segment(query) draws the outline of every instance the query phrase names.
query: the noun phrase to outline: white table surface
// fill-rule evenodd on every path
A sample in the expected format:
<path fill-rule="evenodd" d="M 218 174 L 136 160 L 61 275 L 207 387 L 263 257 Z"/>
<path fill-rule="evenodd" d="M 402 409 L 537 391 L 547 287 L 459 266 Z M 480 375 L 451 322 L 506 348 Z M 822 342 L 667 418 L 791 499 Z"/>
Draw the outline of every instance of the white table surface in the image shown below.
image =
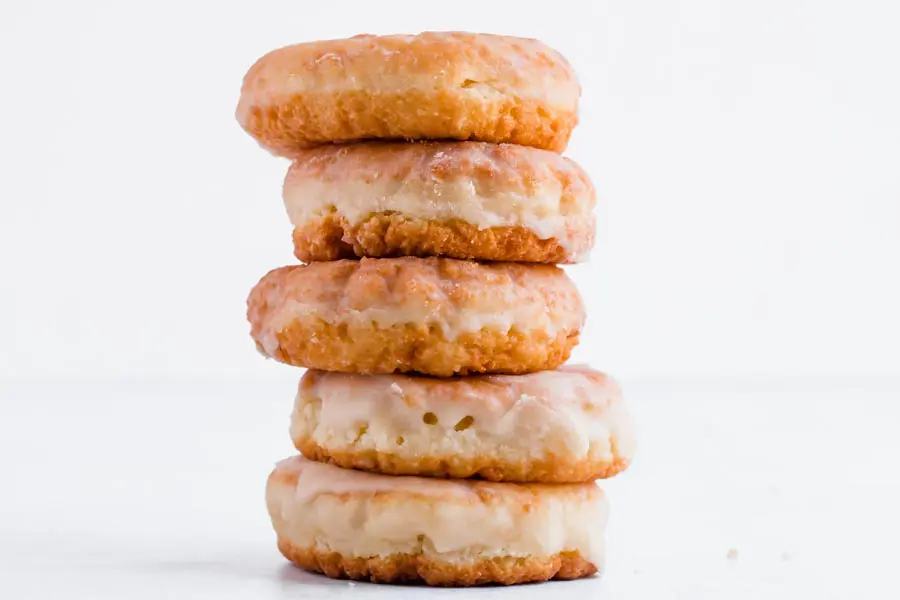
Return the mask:
<path fill-rule="evenodd" d="M 897 380 L 640 380 L 623 382 L 640 426 L 639 458 L 629 471 L 605 484 L 612 502 L 607 569 L 603 577 L 582 581 L 460 591 L 331 581 L 289 567 L 276 551 L 263 500 L 264 481 L 274 461 L 293 452 L 285 430 L 295 383 L 287 378 L 262 382 L 157 382 L 0 384 L 0 599 L 101 598 L 407 598 L 459 595 L 498 598 L 554 597 L 558 600 L 590 598 L 717 599 L 770 598 L 900 598 L 896 572 L 900 551 L 900 384 Z"/>

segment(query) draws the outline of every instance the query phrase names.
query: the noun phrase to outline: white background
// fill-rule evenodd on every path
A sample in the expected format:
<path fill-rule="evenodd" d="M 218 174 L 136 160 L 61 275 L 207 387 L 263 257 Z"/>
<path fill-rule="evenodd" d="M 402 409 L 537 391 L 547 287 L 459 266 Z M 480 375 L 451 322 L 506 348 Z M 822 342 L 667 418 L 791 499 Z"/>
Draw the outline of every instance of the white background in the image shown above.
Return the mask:
<path fill-rule="evenodd" d="M 371 589 L 330 586 L 281 566 L 266 521 L 260 491 L 270 463 L 291 451 L 285 424 L 297 371 L 259 358 L 247 334 L 243 303 L 251 286 L 267 269 L 294 261 L 279 187 L 288 164 L 265 153 L 240 129 L 233 117 L 243 73 L 264 52 L 287 43 L 368 33 L 469 30 L 538 37 L 568 56 L 582 81 L 581 121 L 567 153 L 589 171 L 600 194 L 598 242 L 591 263 L 570 269 L 589 307 L 588 326 L 574 357 L 621 377 L 642 427 L 639 461 L 608 486 L 613 502 L 609 574 L 602 580 L 550 589 L 617 598 L 890 597 L 896 559 L 900 402 L 900 41 L 895 2 L 779 1 L 486 2 L 176 2 L 0 2 L 0 529 L 0 597 L 318 597 Z M 741 553 L 737 562 L 724 559 L 731 546 Z"/>

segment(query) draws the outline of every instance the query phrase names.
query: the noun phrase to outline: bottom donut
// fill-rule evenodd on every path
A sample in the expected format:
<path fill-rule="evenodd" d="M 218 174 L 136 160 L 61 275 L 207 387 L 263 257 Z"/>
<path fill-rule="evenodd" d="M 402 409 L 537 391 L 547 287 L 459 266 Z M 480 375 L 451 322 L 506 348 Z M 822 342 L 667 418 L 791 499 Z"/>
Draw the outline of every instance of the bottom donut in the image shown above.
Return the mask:
<path fill-rule="evenodd" d="M 362 472 L 314 462 L 298 456 L 279 462 L 268 481 L 266 499 L 281 553 L 299 567 L 331 577 L 381 582 L 421 582 L 437 586 L 467 586 L 487 584 L 511 584 L 586 577 L 602 569 L 608 504 L 602 490 L 595 484 L 520 484 L 389 476 Z"/>

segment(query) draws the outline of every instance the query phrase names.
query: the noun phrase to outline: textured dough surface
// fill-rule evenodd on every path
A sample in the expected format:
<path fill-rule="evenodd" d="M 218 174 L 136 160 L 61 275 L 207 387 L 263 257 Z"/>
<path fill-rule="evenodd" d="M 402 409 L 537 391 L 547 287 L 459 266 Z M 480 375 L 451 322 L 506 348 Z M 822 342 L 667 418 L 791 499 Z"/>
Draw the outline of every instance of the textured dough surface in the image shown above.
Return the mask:
<path fill-rule="evenodd" d="M 477 142 L 427 142 L 419 143 L 369 143 L 320 147 L 301 151 L 287 173 L 282 195 L 294 229 L 295 254 L 302 260 L 308 261 L 367 256 L 441 256 L 482 260 L 573 263 L 585 259 L 593 244 L 595 191 L 588 177 L 577 164 L 552 152 L 508 144 L 492 144 Z"/>
<path fill-rule="evenodd" d="M 292 156 L 296 150 L 325 143 L 372 139 L 444 139 L 506 142 L 562 152 L 577 121 L 577 106 L 580 89 L 573 70 L 560 54 L 536 40 L 494 35 L 456 32 L 430 32 L 417 35 L 357 36 L 352 38 L 299 44 L 272 51 L 254 63 L 244 78 L 236 116 L 243 129 L 274 154 Z"/>
<path fill-rule="evenodd" d="M 583 367 L 562 367 L 558 370 L 515 376 L 497 375 L 442 379 L 401 375 L 360 375 L 309 370 L 302 376 L 291 420 L 291 436 L 297 449 L 307 458 L 340 466 L 394 475 L 414 475 L 463 479 L 475 477 L 496 481 L 561 483 L 590 481 L 613 476 L 628 466 L 636 450 L 634 427 L 616 382 L 602 373 Z"/>
<path fill-rule="evenodd" d="M 510 585 L 541 582 L 553 579 L 568 580 L 587 577 L 597 573 L 597 567 L 580 556 L 577 552 L 561 553 L 548 557 L 501 557 L 478 559 L 465 563 L 451 563 L 438 561 L 414 554 L 397 554 L 385 557 L 345 557 L 339 553 L 295 546 L 289 541 L 278 537 L 278 548 L 283 556 L 300 568 L 325 575 L 331 578 L 370 581 L 374 583 L 424 583 L 431 586 L 462 587 L 490 584 Z"/>
<path fill-rule="evenodd" d="M 280 462 L 268 479 L 266 493 L 267 507 L 283 554 L 299 566 L 335 577 L 348 577 L 386 582 L 423 580 L 431 585 L 472 585 L 486 583 L 513 583 L 585 576 L 601 570 L 605 555 L 604 537 L 609 507 L 602 490 L 594 484 L 517 484 L 386 476 L 339 468 L 310 461 L 298 456 Z"/>
<path fill-rule="evenodd" d="M 424 257 L 439 256 L 461 259 L 558 264 L 578 262 L 583 255 L 574 255 L 555 238 L 543 239 L 523 226 L 499 226 L 482 229 L 463 221 L 435 221 L 408 217 L 390 213 L 378 213 L 357 224 L 352 224 L 345 218 L 332 214 L 293 229 L 294 255 L 303 262 L 326 261 L 358 257 L 394 257 L 407 256 Z"/>
<path fill-rule="evenodd" d="M 584 320 L 584 308 L 575 286 L 562 270 L 554 266 L 507 263 L 483 263 L 435 258 L 363 259 L 359 261 L 344 260 L 278 268 L 265 275 L 249 294 L 248 311 L 252 337 L 263 354 L 289 364 L 330 371 L 366 373 L 416 372 L 439 376 L 473 373 L 521 373 L 554 368 L 564 363 L 576 343 Z"/>

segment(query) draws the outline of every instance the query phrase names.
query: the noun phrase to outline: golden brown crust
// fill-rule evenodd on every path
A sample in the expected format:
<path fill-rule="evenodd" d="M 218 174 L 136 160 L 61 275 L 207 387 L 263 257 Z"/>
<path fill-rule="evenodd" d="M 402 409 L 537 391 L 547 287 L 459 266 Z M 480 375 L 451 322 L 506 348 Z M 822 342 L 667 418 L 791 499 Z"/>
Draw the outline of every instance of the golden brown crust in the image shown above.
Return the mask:
<path fill-rule="evenodd" d="M 371 581 L 378 583 L 422 582 L 434 586 L 468 586 L 490 584 L 509 585 L 558 579 L 575 579 L 589 576 L 597 573 L 597 568 L 581 556 L 577 551 L 560 553 L 549 557 L 500 557 L 479 559 L 464 563 L 452 563 L 437 561 L 423 555 L 399 554 L 383 557 L 346 557 L 338 553 L 309 548 L 297 548 L 288 539 L 278 536 L 278 550 L 294 564 L 306 570 L 321 573 L 329 577 Z"/>
<path fill-rule="evenodd" d="M 264 147 L 279 156 L 294 157 L 297 150 L 331 142 L 346 142 L 370 139 L 407 139 L 412 140 L 435 139 L 473 140 L 497 143 L 511 143 L 540 148 L 560 153 L 565 150 L 571 131 L 577 123 L 577 113 L 556 111 L 545 103 L 533 100 L 508 98 L 486 101 L 480 98 L 467 98 L 454 91 L 439 91 L 429 94 L 411 90 L 402 93 L 373 95 L 366 91 L 348 91 L 335 94 L 309 93 L 294 96 L 275 107 L 253 107 L 241 125 Z"/>
<path fill-rule="evenodd" d="M 284 363 L 324 370 L 365 373 L 417 372 L 441 376 L 472 373 L 522 373 L 555 368 L 565 362 L 577 342 L 585 311 L 577 290 L 562 270 L 552 266 L 509 263 L 484 264 L 448 259 L 397 258 L 326 262 L 275 269 L 261 279 L 248 298 L 248 315 L 252 336 L 261 352 Z"/>
<path fill-rule="evenodd" d="M 328 261 L 354 257 L 441 256 L 460 259 L 557 264 L 575 263 L 572 255 L 556 238 L 542 239 L 533 232 L 521 226 L 480 228 L 460 220 L 440 222 L 406 217 L 401 215 L 380 213 L 371 216 L 361 224 L 351 225 L 345 218 L 332 214 L 293 230 L 294 255 L 303 262 Z M 584 233 L 587 249 L 592 245 L 593 227 Z"/>
<path fill-rule="evenodd" d="M 512 330 L 506 333 L 489 330 L 460 335 L 448 341 L 441 332 L 424 325 L 404 325 L 381 329 L 364 328 L 329 324 L 317 319 L 296 320 L 273 335 L 277 338 L 277 347 L 272 351 L 257 340 L 259 351 L 283 363 L 328 371 L 363 373 L 413 372 L 442 377 L 480 373 L 520 374 L 556 368 L 564 363 L 579 340 L 579 332 L 560 333 L 553 337 L 545 334 Z"/>
<path fill-rule="evenodd" d="M 325 449 L 311 439 L 294 439 L 294 446 L 308 459 L 332 464 L 344 468 L 350 468 L 391 475 L 410 475 L 459 479 L 478 478 L 499 482 L 564 483 L 588 482 L 600 478 L 609 478 L 626 469 L 630 461 L 618 455 L 611 461 L 563 461 L 554 457 L 524 460 L 513 462 L 492 456 L 481 456 L 476 459 L 466 459 L 455 456 L 423 456 L 414 460 L 392 454 L 370 450 L 358 450 L 338 451 Z"/>
<path fill-rule="evenodd" d="M 294 45 L 271 52 L 259 60 L 246 74 L 237 111 L 238 121 L 260 144 L 277 154 L 291 156 L 295 150 L 324 143 L 366 139 L 449 139 L 515 143 L 562 152 L 577 121 L 577 101 L 581 91 L 571 68 L 562 56 L 536 40 L 466 33 L 425 33 L 414 36 L 366 36 Z"/>

